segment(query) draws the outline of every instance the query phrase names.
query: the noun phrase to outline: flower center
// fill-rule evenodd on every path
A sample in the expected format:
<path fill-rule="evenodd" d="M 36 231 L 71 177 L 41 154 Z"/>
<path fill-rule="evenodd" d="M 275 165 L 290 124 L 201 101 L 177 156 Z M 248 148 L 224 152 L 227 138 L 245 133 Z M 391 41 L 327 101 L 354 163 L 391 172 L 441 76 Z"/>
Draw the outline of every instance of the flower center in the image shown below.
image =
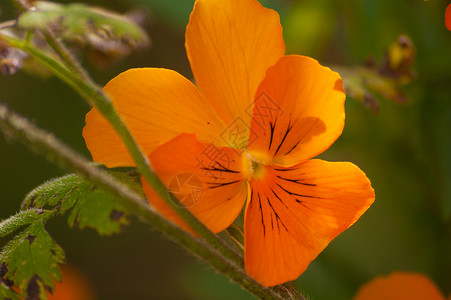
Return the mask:
<path fill-rule="evenodd" d="M 245 151 L 242 155 L 243 165 L 242 163 L 244 176 L 247 180 L 256 179 L 261 179 L 265 177 L 266 171 L 266 166 L 272 163 L 268 155 L 260 153 L 254 152 L 249 152 Z"/>

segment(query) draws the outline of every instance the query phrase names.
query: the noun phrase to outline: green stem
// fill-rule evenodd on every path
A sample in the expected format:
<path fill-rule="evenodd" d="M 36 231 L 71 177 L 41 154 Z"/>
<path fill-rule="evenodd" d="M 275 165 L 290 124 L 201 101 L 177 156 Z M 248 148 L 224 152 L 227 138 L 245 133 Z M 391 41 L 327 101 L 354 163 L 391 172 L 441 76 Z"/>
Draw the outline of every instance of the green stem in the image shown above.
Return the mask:
<path fill-rule="evenodd" d="M 52 31 L 48 30 L 44 33 L 47 42 L 60 57 L 69 69 L 75 72 L 83 79 L 88 82 L 92 82 L 91 78 L 85 70 L 81 67 L 80 63 L 76 60 L 72 54 L 62 42 L 56 37 Z"/>
<path fill-rule="evenodd" d="M 223 273 L 245 289 L 261 299 L 288 299 L 289 293 L 278 288 L 265 288 L 247 275 L 243 269 L 226 260 L 214 250 L 203 244 L 202 240 L 197 239 L 159 215 L 150 210 L 146 200 L 141 197 L 127 186 L 114 178 L 104 171 L 94 166 L 88 161 L 57 139 L 50 133 L 36 127 L 26 119 L 12 112 L 0 103 L 0 129 L 4 134 L 21 142 L 67 169 L 74 170 L 89 180 L 94 182 L 107 191 L 117 196 L 117 200 L 131 212 L 136 215 L 142 220 L 154 226 L 170 238 L 184 247 L 194 255 L 208 262 L 218 271 Z M 13 223 L 5 221 L 0 223 L 0 233 L 7 233 L 33 216 L 28 216 L 30 211 L 19 213 L 22 221 Z"/>
<path fill-rule="evenodd" d="M 119 115 L 117 114 L 109 97 L 103 92 L 101 88 L 91 82 L 87 82 L 72 72 L 65 66 L 61 62 L 37 48 L 20 40 L 13 38 L 0 35 L 0 40 L 2 39 L 11 46 L 15 47 L 27 52 L 58 77 L 71 86 L 99 110 L 102 114 L 110 123 L 119 135 L 126 146 L 136 165 L 138 170 L 150 185 L 158 194 L 188 225 L 208 242 L 215 249 L 227 259 L 239 266 L 243 266 L 243 261 L 242 257 L 225 244 L 214 234 L 207 228 L 183 206 L 179 204 L 177 199 L 171 194 L 153 171 L 148 160 L 137 144 L 134 138 Z"/>

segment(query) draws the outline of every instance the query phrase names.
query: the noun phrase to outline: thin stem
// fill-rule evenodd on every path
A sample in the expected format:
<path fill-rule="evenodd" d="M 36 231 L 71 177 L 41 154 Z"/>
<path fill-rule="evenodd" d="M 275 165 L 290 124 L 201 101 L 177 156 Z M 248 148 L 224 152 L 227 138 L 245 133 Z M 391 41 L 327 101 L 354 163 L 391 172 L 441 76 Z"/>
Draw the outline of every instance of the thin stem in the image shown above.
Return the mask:
<path fill-rule="evenodd" d="M 7 21 L 0 23 L 0 30 L 1 30 L 13 27 L 17 24 L 16 20 L 11 20 Z"/>
<path fill-rule="evenodd" d="M 60 57 L 65 63 L 67 67 L 75 72 L 82 78 L 86 81 L 92 82 L 92 80 L 86 71 L 81 67 L 80 63 L 76 60 L 71 52 L 67 48 L 54 34 L 49 28 L 44 34 L 47 42 Z"/>
<path fill-rule="evenodd" d="M 193 254 L 209 263 L 218 271 L 226 275 L 245 289 L 261 299 L 287 299 L 288 293 L 278 288 L 265 288 L 251 278 L 240 268 L 224 259 L 214 250 L 202 244 L 202 242 L 168 221 L 164 218 L 150 210 L 146 200 L 141 197 L 127 186 L 114 178 L 104 171 L 94 166 L 87 160 L 57 139 L 54 135 L 36 127 L 25 118 L 13 113 L 5 106 L 0 103 L 0 131 L 7 136 L 15 139 L 32 148 L 66 169 L 74 170 L 89 180 L 94 182 L 107 191 L 117 196 L 117 200 L 142 220 L 156 227 L 170 238 L 184 247 Z"/>
<path fill-rule="evenodd" d="M 99 110 L 102 114 L 110 123 L 122 139 L 134 161 L 138 170 L 150 185 L 167 204 L 195 231 L 201 236 L 227 259 L 239 266 L 243 266 L 243 261 L 242 257 L 225 244 L 207 228 L 182 205 L 178 205 L 178 200 L 171 194 L 153 171 L 147 158 L 141 150 L 120 116 L 116 112 L 109 97 L 103 92 L 101 88 L 91 82 L 87 82 L 73 73 L 59 61 L 46 53 L 20 40 L 13 38 L 0 35 L 0 40 L 3 39 L 12 47 L 16 47 L 27 52 L 48 69 L 65 82 L 71 86 Z"/>

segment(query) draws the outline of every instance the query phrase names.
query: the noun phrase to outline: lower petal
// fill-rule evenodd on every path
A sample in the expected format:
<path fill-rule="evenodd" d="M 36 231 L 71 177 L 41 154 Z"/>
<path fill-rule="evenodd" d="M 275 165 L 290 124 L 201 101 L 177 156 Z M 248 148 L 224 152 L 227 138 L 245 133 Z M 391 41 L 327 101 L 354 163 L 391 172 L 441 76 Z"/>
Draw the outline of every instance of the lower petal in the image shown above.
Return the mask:
<path fill-rule="evenodd" d="M 364 173 L 357 167 L 350 163 L 338 162 L 331 163 L 320 160 L 310 160 L 290 168 L 276 167 L 267 167 L 265 175 L 262 179 L 254 179 L 250 181 L 251 198 L 246 207 L 245 220 L 245 265 L 247 273 L 265 286 L 272 286 L 296 279 L 307 267 L 312 260 L 339 234 L 351 226 L 367 210 L 374 200 L 374 192 L 369 181 Z"/>
<path fill-rule="evenodd" d="M 150 156 L 151 163 L 157 175 L 179 201 L 183 205 L 189 210 L 206 226 L 214 233 L 224 230 L 236 219 L 244 204 L 247 194 L 247 186 L 241 173 L 241 159 L 234 150 L 224 147 L 217 147 L 212 143 L 208 144 L 198 142 L 192 134 L 183 134 L 157 148 Z M 194 232 L 149 185 L 146 181 L 142 179 L 144 191 L 150 204 L 160 213 L 184 229 L 194 234 Z"/>

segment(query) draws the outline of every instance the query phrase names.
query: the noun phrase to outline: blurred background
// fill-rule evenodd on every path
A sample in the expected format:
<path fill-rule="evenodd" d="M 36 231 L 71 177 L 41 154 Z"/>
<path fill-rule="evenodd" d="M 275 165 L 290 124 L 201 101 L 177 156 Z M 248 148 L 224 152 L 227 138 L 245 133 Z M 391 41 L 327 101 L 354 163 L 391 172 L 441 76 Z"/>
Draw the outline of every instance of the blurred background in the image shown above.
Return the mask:
<path fill-rule="evenodd" d="M 378 113 L 374 113 L 359 100 L 348 97 L 346 104 L 346 126 L 340 139 L 321 157 L 333 161 L 352 161 L 367 173 L 376 192 L 376 202 L 355 225 L 335 239 L 296 282 L 300 289 L 313 299 L 351 299 L 360 285 L 379 275 L 385 275 L 395 270 L 421 272 L 430 277 L 447 296 L 451 291 L 451 32 L 446 29 L 444 21 L 445 9 L 449 1 L 398 0 L 358 1 L 313 0 L 307 1 L 261 1 L 263 5 L 277 10 L 280 14 L 288 53 L 312 56 L 327 66 L 351 67 L 370 62 L 380 64 L 389 47 L 402 33 L 410 38 L 416 50 L 416 59 L 412 66 L 417 77 L 401 88 L 408 101 L 395 101 L 378 96 Z M 93 230 L 70 230 L 65 218 L 56 218 L 48 223 L 47 227 L 51 235 L 66 251 L 67 260 L 81 271 L 90 283 L 99 299 L 253 299 L 222 275 L 217 274 L 206 265 L 187 254 L 178 246 L 135 219 L 122 234 L 102 238 Z M 83 63 L 101 86 L 119 73 L 133 67 L 162 67 L 176 70 L 188 78 L 192 77 L 184 46 L 184 32 L 193 4 L 192 0 L 86 0 L 80 1 L 123 13 L 135 10 L 152 42 L 151 46 L 119 60 L 99 63 L 98 55 L 90 51 L 79 52 Z M 39 126 L 53 132 L 62 140 L 84 155 L 90 157 L 81 134 L 85 115 L 90 108 L 76 93 L 56 79 L 19 72 L 12 76 L 0 76 L 0 100 L 13 110 L 29 118 Z M 18 211 L 24 196 L 32 189 L 47 180 L 66 173 L 27 149 L 0 136 L 0 219 L 4 219 Z M 12 19 L 17 14 L 9 1 L 0 1 L 0 22 Z"/>

